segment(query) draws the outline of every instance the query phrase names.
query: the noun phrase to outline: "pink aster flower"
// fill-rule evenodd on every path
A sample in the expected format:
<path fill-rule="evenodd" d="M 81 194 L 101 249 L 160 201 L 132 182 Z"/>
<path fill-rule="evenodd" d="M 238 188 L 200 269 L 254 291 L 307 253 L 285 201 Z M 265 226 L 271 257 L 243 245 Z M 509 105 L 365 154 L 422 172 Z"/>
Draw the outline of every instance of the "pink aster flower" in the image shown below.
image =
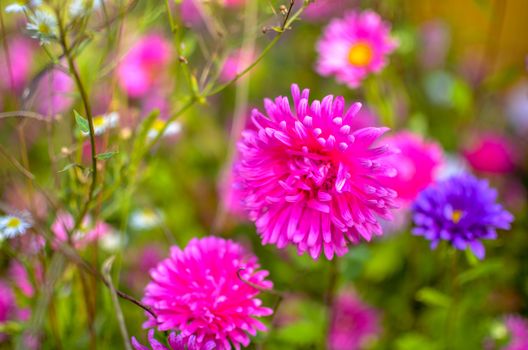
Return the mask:
<path fill-rule="evenodd" d="M 87 216 L 78 230 L 72 234 L 72 242 L 77 249 L 81 249 L 85 247 L 90 243 L 96 241 L 112 231 L 111 227 L 107 224 L 101 221 L 93 222 L 91 218 Z M 63 212 L 58 214 L 51 228 L 52 231 L 59 242 L 66 242 L 68 239 L 68 234 L 67 230 L 72 230 L 74 227 L 74 218 L 68 213 Z"/>
<path fill-rule="evenodd" d="M 357 1 L 351 0 L 317 0 L 314 2 L 309 4 L 306 8 L 302 14 L 302 18 L 309 21 L 319 21 L 324 20 L 330 17 L 338 15 L 344 13 L 342 12 L 353 7 Z"/>
<path fill-rule="evenodd" d="M 262 302 L 255 297 L 260 293 L 254 286 L 265 289 L 272 288 L 272 283 L 265 279 L 269 271 L 259 269 L 256 257 L 246 252 L 240 245 L 232 241 L 211 236 L 201 239 L 192 239 L 184 250 L 172 246 L 170 257 L 159 264 L 151 273 L 152 281 L 147 285 L 143 302 L 154 310 L 158 318 L 149 320 L 144 326 L 151 327 L 157 326 L 159 331 L 176 330 L 181 331 L 180 335 L 188 346 L 198 346 L 200 350 L 207 349 L 227 350 L 232 348 L 239 349 L 240 345 L 247 346 L 250 342 L 249 334 L 255 336 L 258 329 L 264 331 L 266 327 L 255 318 L 272 314 L 272 310 L 262 306 Z"/>
<path fill-rule="evenodd" d="M 12 320 L 16 317 L 17 313 L 17 309 L 16 307 L 14 294 L 12 290 L 4 281 L 0 280 L 0 325 L 7 321 Z M 0 332 L 0 342 L 6 340 L 7 336 L 6 334 Z"/>
<path fill-rule="evenodd" d="M 0 74 L 3 78 L 0 82 L 0 87 L 7 89 L 12 89 L 16 91 L 21 91 L 24 87 L 29 77 L 30 72 L 33 59 L 33 54 L 34 48 L 33 41 L 24 37 L 16 37 L 8 41 L 9 55 L 9 61 L 7 58 L 4 51 L 0 54 Z"/>
<path fill-rule="evenodd" d="M 411 203 L 416 197 L 418 193 L 433 183 L 436 178 L 436 174 L 442 164 L 442 149 L 437 143 L 425 141 L 421 136 L 407 131 L 403 131 L 388 137 L 383 141 L 392 146 L 401 152 L 392 156 L 388 160 L 397 171 L 397 175 L 391 178 L 383 179 L 382 183 L 394 189 L 398 192 L 398 199 L 401 204 L 405 206 Z"/>
<path fill-rule="evenodd" d="M 510 343 L 502 350 L 524 350 L 528 349 L 528 320 L 516 315 L 510 315 L 505 318 L 505 325 L 508 330 L 511 338 Z"/>
<path fill-rule="evenodd" d="M 487 173 L 500 174 L 511 172 L 515 168 L 516 155 L 513 146 L 507 138 L 498 134 L 492 134 L 491 133 L 481 135 L 468 147 L 462 152 L 470 165 L 474 170 Z"/>
<path fill-rule="evenodd" d="M 157 80 L 161 77 L 164 70 L 169 63 L 171 54 L 170 43 L 162 36 L 155 34 L 150 34 L 140 39 L 131 49 L 119 65 L 117 73 L 121 88 L 126 91 L 129 96 L 136 98 L 141 97 L 147 93 L 155 84 Z"/>
<path fill-rule="evenodd" d="M 227 57 L 224 63 L 220 72 L 220 80 L 225 82 L 229 81 L 233 79 L 240 73 L 250 65 L 253 59 L 253 54 L 246 52 L 243 50 L 237 50 Z"/>
<path fill-rule="evenodd" d="M 54 69 L 47 72 L 41 77 L 39 79 L 34 94 L 31 98 L 36 111 L 44 115 L 53 117 L 68 110 L 73 105 L 75 85 L 71 77 L 66 73 L 58 69 Z"/>
<path fill-rule="evenodd" d="M 368 74 L 380 72 L 387 64 L 387 56 L 394 51 L 397 46 L 396 41 L 390 37 L 390 25 L 382 21 L 378 14 L 372 11 L 346 13 L 343 19 L 333 19 L 325 30 L 323 36 L 317 44 L 317 49 L 319 56 L 316 71 L 323 76 L 335 76 L 338 82 L 346 84 L 351 88 L 356 88 Z"/>
<path fill-rule="evenodd" d="M 241 140 L 238 145 L 238 161 L 235 165 L 236 186 L 240 191 L 250 218 L 255 224 L 264 244 L 276 244 L 280 249 L 292 243 L 296 245 L 299 253 L 309 252 L 314 259 L 318 258 L 323 250 L 326 257 L 331 260 L 335 254 L 340 256 L 346 253 L 350 244 L 359 244 L 361 237 L 370 242 L 373 235 L 382 235 L 382 230 L 377 218 L 392 219 L 390 209 L 395 207 L 396 191 L 380 183 L 382 177 L 395 175 L 396 171 L 386 159 L 394 151 L 387 145 L 372 145 L 388 128 L 368 127 L 354 130 L 349 126 L 362 104 L 356 103 L 346 110 L 344 97 L 326 96 L 321 102 L 316 100 L 309 104 L 309 89 L 301 91 L 295 83 L 292 87 L 294 107 L 292 111 L 287 97 L 277 97 L 274 102 L 268 99 L 264 101 L 267 117 L 256 109 L 251 113 L 255 130 L 248 128 L 243 131 Z"/>
<path fill-rule="evenodd" d="M 357 350 L 362 349 L 366 346 L 368 342 L 376 338 L 381 331 L 379 318 L 377 310 L 374 309 L 360 301 L 354 293 L 347 291 L 340 294 L 333 305 L 328 342 L 329 350 Z"/>

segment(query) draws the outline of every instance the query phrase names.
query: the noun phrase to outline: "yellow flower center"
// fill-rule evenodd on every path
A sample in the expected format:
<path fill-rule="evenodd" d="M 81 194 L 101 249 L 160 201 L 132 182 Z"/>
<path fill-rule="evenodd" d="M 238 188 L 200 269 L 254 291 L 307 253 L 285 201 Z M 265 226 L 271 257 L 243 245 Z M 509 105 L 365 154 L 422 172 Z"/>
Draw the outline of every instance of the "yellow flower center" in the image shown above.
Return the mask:
<path fill-rule="evenodd" d="M 16 228 L 20 226 L 21 224 L 21 220 L 19 218 L 13 217 L 12 218 L 11 217 L 7 223 L 7 227 L 10 228 Z"/>
<path fill-rule="evenodd" d="M 152 127 L 155 131 L 160 132 L 164 127 L 166 123 L 164 120 L 158 119 L 153 123 Z"/>
<path fill-rule="evenodd" d="M 38 26 L 38 30 L 41 34 L 45 35 L 49 35 L 51 33 L 51 29 L 50 28 L 47 24 L 43 23 L 40 23 Z"/>
<path fill-rule="evenodd" d="M 454 210 L 452 214 L 451 220 L 452 218 L 453 223 L 458 224 L 461 219 L 463 215 L 463 212 L 459 210 Z"/>
<path fill-rule="evenodd" d="M 368 43 L 362 42 L 358 42 L 351 47 L 349 51 L 348 59 L 350 64 L 359 67 L 364 67 L 370 64 L 373 58 L 373 52 L 372 48 Z"/>
<path fill-rule="evenodd" d="M 104 125 L 105 124 L 105 120 L 104 116 L 98 116 L 93 119 L 93 123 L 94 127 L 100 127 Z"/>

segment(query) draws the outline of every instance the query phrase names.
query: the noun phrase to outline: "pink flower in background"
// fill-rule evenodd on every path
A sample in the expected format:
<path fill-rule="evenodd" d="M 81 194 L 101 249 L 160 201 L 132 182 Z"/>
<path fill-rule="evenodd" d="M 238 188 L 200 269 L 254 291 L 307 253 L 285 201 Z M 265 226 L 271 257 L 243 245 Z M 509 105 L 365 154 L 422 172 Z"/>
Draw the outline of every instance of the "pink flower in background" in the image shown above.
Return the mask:
<path fill-rule="evenodd" d="M 195 0 L 183 0 L 180 5 L 180 16 L 182 20 L 185 25 L 190 26 L 194 26 L 198 25 L 203 22 L 202 17 L 200 10 L 195 3 Z"/>
<path fill-rule="evenodd" d="M 222 67 L 220 74 L 220 80 L 226 82 L 232 80 L 252 63 L 254 55 L 246 53 L 242 50 L 237 50 L 229 55 L 225 61 Z"/>
<path fill-rule="evenodd" d="M 73 106 L 75 85 L 73 80 L 69 75 L 58 69 L 54 69 L 47 72 L 39 78 L 34 94 L 31 96 L 30 100 L 37 112 L 44 115 L 53 117 L 66 111 Z"/>
<path fill-rule="evenodd" d="M 524 350 L 528 349 L 528 320 L 516 315 L 510 315 L 505 318 L 505 324 L 507 328 L 511 338 L 510 343 L 502 350 Z"/>
<path fill-rule="evenodd" d="M 240 345 L 248 346 L 250 342 L 249 335 L 256 335 L 257 330 L 266 330 L 265 326 L 255 318 L 270 315 L 273 310 L 261 306 L 262 302 L 256 298 L 260 291 L 252 286 L 264 289 L 272 289 L 272 283 L 265 279 L 268 274 L 267 270 L 260 270 L 256 257 L 248 253 L 238 244 L 232 241 L 211 236 L 204 238 L 191 240 L 185 249 L 181 250 L 177 247 L 172 247 L 170 257 L 160 263 L 156 268 L 151 270 L 152 281 L 146 287 L 143 302 L 152 308 L 157 315 L 157 319 L 151 318 L 144 326 L 149 327 L 157 327 L 159 331 L 179 330 L 182 338 L 189 347 L 196 346 L 200 349 L 210 349 L 227 350 L 232 346 L 239 350 Z"/>
<path fill-rule="evenodd" d="M 444 65 L 447 54 L 449 50 L 450 42 L 450 34 L 449 29 L 446 23 L 440 20 L 433 21 L 430 21 L 424 24 L 420 29 L 420 42 L 421 46 L 420 53 L 420 61 L 423 67 L 427 69 L 433 69 L 441 67 Z"/>
<path fill-rule="evenodd" d="M 219 0 L 220 3 L 224 5 L 222 6 L 229 7 L 237 7 L 241 6 L 245 4 L 246 0 Z"/>
<path fill-rule="evenodd" d="M 308 88 L 301 92 L 297 85 L 291 85 L 294 107 L 292 111 L 287 97 L 277 97 L 274 102 L 268 99 L 264 101 L 267 116 L 255 109 L 252 113 L 253 128 L 246 128 L 238 145 L 238 160 L 234 167 L 235 175 L 235 185 L 239 190 L 250 219 L 254 221 L 264 244 L 275 244 L 279 249 L 291 244 L 296 245 L 299 254 L 307 252 L 316 260 L 323 251 L 328 260 L 336 254 L 340 256 L 346 253 L 350 244 L 358 244 L 362 238 L 368 241 L 375 235 L 382 235 L 382 229 L 377 218 L 392 219 L 391 209 L 395 207 L 396 191 L 380 183 L 381 177 L 397 175 L 395 169 L 386 158 L 394 153 L 389 145 L 372 146 L 389 128 L 368 127 L 354 130 L 350 125 L 362 104 L 356 103 L 346 110 L 344 97 L 327 96 L 321 101 L 315 100 L 310 105 Z"/>
<path fill-rule="evenodd" d="M 14 37 L 8 41 L 9 57 L 9 61 L 7 58 L 4 50 L 1 51 L 0 56 L 0 77 L 3 77 L 0 81 L 0 88 L 5 89 L 11 89 L 19 92 L 23 89 L 27 82 L 29 77 L 31 68 L 33 61 L 34 44 L 32 40 L 24 37 Z"/>
<path fill-rule="evenodd" d="M 72 233 L 72 241 L 77 249 L 81 249 L 85 247 L 90 243 L 102 238 L 105 235 L 111 232 L 112 228 L 104 222 L 100 221 L 93 223 L 91 218 L 87 216 L 83 221 L 82 225 L 76 232 Z M 52 231 L 59 242 L 66 242 L 68 239 L 68 234 L 67 230 L 72 230 L 74 227 L 74 219 L 71 214 L 62 212 L 57 215 L 57 217 L 51 227 Z"/>
<path fill-rule="evenodd" d="M 485 173 L 500 174 L 511 172 L 515 168 L 516 155 L 514 147 L 506 137 L 498 134 L 487 133 L 478 136 L 476 140 L 468 147 L 463 150 L 463 154 L 470 165 L 474 170 Z"/>
<path fill-rule="evenodd" d="M 351 9 L 356 5 L 357 1 L 351 0 L 317 0 L 314 2 L 310 3 L 302 13 L 302 18 L 309 21 L 319 21 L 324 20 L 333 16 L 337 16 L 341 14 L 345 11 Z"/>
<path fill-rule="evenodd" d="M 14 294 L 11 288 L 2 280 L 0 280 L 0 325 L 7 321 L 12 320 L 17 316 L 18 311 L 15 303 L 15 299 Z M 7 335 L 0 332 L 0 342 L 7 340 Z"/>
<path fill-rule="evenodd" d="M 317 49 L 319 57 L 316 68 L 317 72 L 323 76 L 335 76 L 338 82 L 346 84 L 351 88 L 355 88 L 359 86 L 364 78 L 371 73 L 378 73 L 387 65 L 387 56 L 397 48 L 397 42 L 390 37 L 390 25 L 382 21 L 379 15 L 371 10 L 362 12 L 347 12 L 343 19 L 333 19 L 324 31 L 323 36 L 317 44 Z"/>
<path fill-rule="evenodd" d="M 365 304 L 351 291 L 345 291 L 338 295 L 332 308 L 332 312 L 328 344 L 330 350 L 357 350 L 364 349 L 368 342 L 374 339 L 380 334 L 381 330 L 378 311 Z"/>
<path fill-rule="evenodd" d="M 398 194 L 398 200 L 401 205 L 406 206 L 410 204 L 416 197 L 418 193 L 434 182 L 438 171 L 442 165 L 443 152 L 441 146 L 434 142 L 427 142 L 420 136 L 407 131 L 401 131 L 384 139 L 384 142 L 401 151 L 387 159 L 397 171 L 398 173 L 395 177 L 382 179 L 381 183 L 396 190 Z"/>
<path fill-rule="evenodd" d="M 19 290 L 27 297 L 32 297 L 35 292 L 33 284 L 30 279 L 27 271 L 25 266 L 16 260 L 12 260 L 9 269 L 9 275 L 11 279 Z M 32 272 L 32 277 L 38 282 L 43 282 L 43 272 L 41 263 L 36 263 Z"/>
<path fill-rule="evenodd" d="M 151 34 L 141 38 L 130 50 L 121 62 L 118 67 L 117 73 L 120 85 L 127 93 L 130 97 L 137 98 L 142 97 L 153 87 L 162 76 L 170 61 L 171 51 L 170 43 L 162 36 L 155 34 Z"/>

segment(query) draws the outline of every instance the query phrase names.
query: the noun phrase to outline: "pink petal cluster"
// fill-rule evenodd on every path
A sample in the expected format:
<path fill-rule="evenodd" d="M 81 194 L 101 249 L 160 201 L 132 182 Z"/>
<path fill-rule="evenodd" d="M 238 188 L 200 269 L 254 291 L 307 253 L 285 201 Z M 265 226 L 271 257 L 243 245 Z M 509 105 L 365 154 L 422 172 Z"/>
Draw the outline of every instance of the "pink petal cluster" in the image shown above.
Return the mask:
<path fill-rule="evenodd" d="M 88 215 L 84 220 L 80 228 L 76 232 L 72 233 L 72 241 L 76 249 L 81 249 L 85 247 L 89 244 L 101 238 L 112 231 L 112 228 L 106 223 L 101 221 L 93 222 L 91 218 Z M 74 229 L 75 221 L 71 214 L 63 212 L 60 212 L 51 227 L 51 229 L 55 236 L 58 242 L 66 242 L 68 239 L 68 231 Z"/>
<path fill-rule="evenodd" d="M 220 72 L 220 80 L 225 82 L 229 81 L 233 79 L 251 64 L 253 60 L 253 55 L 242 50 L 237 50 L 227 57 L 224 63 Z"/>
<path fill-rule="evenodd" d="M 162 36 L 155 34 L 151 34 L 141 38 L 130 50 L 121 62 L 118 67 L 117 73 L 120 85 L 125 92 L 130 96 L 134 98 L 143 97 L 151 88 L 155 86 L 170 62 L 171 50 L 170 43 Z"/>
<path fill-rule="evenodd" d="M 375 235 L 382 235 L 382 229 L 377 218 L 392 219 L 390 209 L 395 207 L 396 191 L 380 183 L 381 177 L 397 175 L 395 169 L 386 159 L 394 152 L 388 145 L 373 146 L 374 142 L 389 128 L 368 127 L 354 130 L 350 125 L 361 106 L 358 102 L 346 110 L 344 97 L 326 96 L 322 101 L 314 100 L 310 105 L 308 88 L 302 91 L 294 84 L 292 90 L 294 108 L 292 112 L 288 98 L 280 96 L 273 101 L 268 99 L 264 101 L 267 116 L 254 109 L 252 115 L 253 128 L 246 128 L 238 145 L 238 160 L 234 167 L 235 183 L 250 218 L 255 224 L 264 244 L 274 244 L 281 248 L 293 243 L 301 254 L 307 252 L 316 260 L 323 250 L 329 260 L 336 254 L 340 256 L 346 253 L 350 244 L 359 244 L 361 237 L 368 241 Z"/>
<path fill-rule="evenodd" d="M 333 306 L 330 327 L 328 342 L 328 348 L 331 350 L 358 350 L 363 349 L 368 342 L 378 336 L 381 331 L 380 326 L 380 322 L 377 310 L 374 309 L 360 301 L 354 293 L 349 291 L 345 291 L 338 296 Z"/>
<path fill-rule="evenodd" d="M 317 0 L 314 2 L 310 3 L 302 13 L 302 18 L 309 21 L 318 21 L 326 19 L 330 17 L 338 15 L 342 13 L 346 10 L 352 8 L 358 2 L 353 0 Z"/>
<path fill-rule="evenodd" d="M 407 206 L 415 199 L 419 192 L 426 188 L 435 181 L 437 173 L 443 163 L 443 154 L 442 149 L 437 143 L 425 141 L 421 136 L 407 131 L 402 131 L 384 139 L 384 142 L 397 149 L 399 149 L 399 153 L 395 154 L 387 160 L 398 171 L 395 177 L 383 179 L 382 183 L 389 187 L 395 189 L 398 194 L 398 199 L 401 206 Z"/>
<path fill-rule="evenodd" d="M 508 330 L 511 339 L 509 344 L 502 350 L 524 350 L 528 349 L 528 320 L 516 315 L 510 315 L 505 318 L 505 325 Z"/>
<path fill-rule="evenodd" d="M 157 316 L 146 323 L 147 328 L 157 326 L 159 331 L 176 330 L 181 331 L 180 335 L 189 346 L 196 346 L 200 349 L 205 349 L 212 345 L 218 350 L 239 349 L 240 345 L 247 346 L 250 342 L 249 335 L 256 335 L 257 330 L 266 330 L 265 326 L 255 318 L 270 315 L 272 310 L 262 306 L 261 300 L 256 298 L 260 291 L 255 286 L 262 289 L 272 288 L 272 283 L 265 279 L 268 274 L 267 270 L 260 270 L 256 256 L 247 253 L 238 243 L 212 236 L 204 238 L 191 240 L 185 249 L 181 250 L 177 247 L 172 247 L 170 257 L 159 264 L 151 273 L 152 281 L 147 285 L 143 302 L 154 310 Z"/>
<path fill-rule="evenodd" d="M 397 42 L 390 35 L 390 25 L 384 22 L 377 13 L 368 10 L 361 12 L 347 12 L 343 19 L 333 19 L 325 29 L 322 37 L 317 44 L 317 49 L 319 57 L 316 67 L 317 72 L 323 76 L 335 76 L 338 82 L 346 84 L 351 88 L 355 88 L 359 86 L 364 78 L 371 73 L 378 73 L 387 65 L 387 56 L 397 48 Z"/>
<path fill-rule="evenodd" d="M 35 92 L 31 99 L 33 105 L 38 113 L 53 117 L 68 110 L 73 105 L 75 85 L 71 77 L 66 73 L 58 69 L 54 69 L 49 71 L 39 78 Z"/>
<path fill-rule="evenodd" d="M 502 174 L 510 172 L 514 169 L 516 158 L 514 147 L 508 139 L 502 135 L 490 133 L 486 133 L 478 136 L 478 138 L 468 147 L 463 152 L 464 156 L 472 168 L 477 171 L 494 174 Z"/>
<path fill-rule="evenodd" d="M 17 310 L 15 302 L 15 298 L 12 290 L 5 282 L 0 280 L 0 325 L 7 321 L 11 320 L 16 318 Z M 4 341 L 7 337 L 7 335 L 0 332 L 0 342 Z"/>
<path fill-rule="evenodd" d="M 0 81 L 0 88 L 5 89 L 11 89 L 18 92 L 22 90 L 26 84 L 29 77 L 33 60 L 34 45 L 32 40 L 24 37 L 15 37 L 10 40 L 8 40 L 9 60 L 7 58 L 3 50 L 0 56 L 0 75 L 2 78 Z"/>

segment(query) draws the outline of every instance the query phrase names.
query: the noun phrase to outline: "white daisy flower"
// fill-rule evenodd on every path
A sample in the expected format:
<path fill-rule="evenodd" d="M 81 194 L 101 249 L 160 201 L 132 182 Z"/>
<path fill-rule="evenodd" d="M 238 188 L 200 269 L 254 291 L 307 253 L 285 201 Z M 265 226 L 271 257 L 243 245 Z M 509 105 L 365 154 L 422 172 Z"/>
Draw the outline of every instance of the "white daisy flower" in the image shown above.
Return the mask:
<path fill-rule="evenodd" d="M 162 223 L 164 219 L 162 213 L 156 210 L 148 209 L 143 209 L 141 210 L 137 210 L 132 213 L 130 220 L 130 225 L 133 229 L 138 230 L 146 230 L 154 228 L 158 226 Z"/>
<path fill-rule="evenodd" d="M 161 131 L 165 126 L 166 125 L 166 121 L 161 119 L 157 119 L 153 124 L 147 135 L 149 139 L 153 139 L 156 138 Z M 163 134 L 163 137 L 173 136 L 177 135 L 181 132 L 182 128 L 182 127 L 181 123 L 175 121 L 168 124 Z"/>
<path fill-rule="evenodd" d="M 26 27 L 32 37 L 36 39 L 40 40 L 41 45 L 49 43 L 52 40 L 57 38 L 58 34 L 58 30 L 57 23 L 56 19 L 54 15 L 48 12 L 37 10 L 34 15 L 30 15 L 29 20 Z"/>
<path fill-rule="evenodd" d="M 41 5 L 43 1 L 39 0 L 19 0 L 12 3 L 5 8 L 5 12 L 10 13 L 18 13 L 26 11 L 31 7 L 36 7 Z"/>
<path fill-rule="evenodd" d="M 108 130 L 114 128 L 118 125 L 119 119 L 119 112 L 111 112 L 106 114 L 100 115 L 93 118 L 94 129 L 95 135 L 100 135 L 104 133 Z M 86 137 L 89 133 L 82 132 Z"/>
<path fill-rule="evenodd" d="M 23 213 L 18 215 L 8 215 L 0 217 L 0 240 L 9 239 L 23 234 L 32 226 L 31 222 L 31 218 L 28 212 Z"/>
<path fill-rule="evenodd" d="M 96 10 L 100 8 L 103 0 L 71 0 L 69 8 L 69 13 L 72 18 L 80 17 L 84 16 L 88 14 L 92 11 Z"/>
<path fill-rule="evenodd" d="M 99 243 L 102 249 L 108 252 L 115 252 L 119 250 L 120 248 L 124 246 L 124 242 L 123 241 L 122 236 L 119 232 L 113 231 L 112 232 L 103 236 L 99 241 Z"/>

